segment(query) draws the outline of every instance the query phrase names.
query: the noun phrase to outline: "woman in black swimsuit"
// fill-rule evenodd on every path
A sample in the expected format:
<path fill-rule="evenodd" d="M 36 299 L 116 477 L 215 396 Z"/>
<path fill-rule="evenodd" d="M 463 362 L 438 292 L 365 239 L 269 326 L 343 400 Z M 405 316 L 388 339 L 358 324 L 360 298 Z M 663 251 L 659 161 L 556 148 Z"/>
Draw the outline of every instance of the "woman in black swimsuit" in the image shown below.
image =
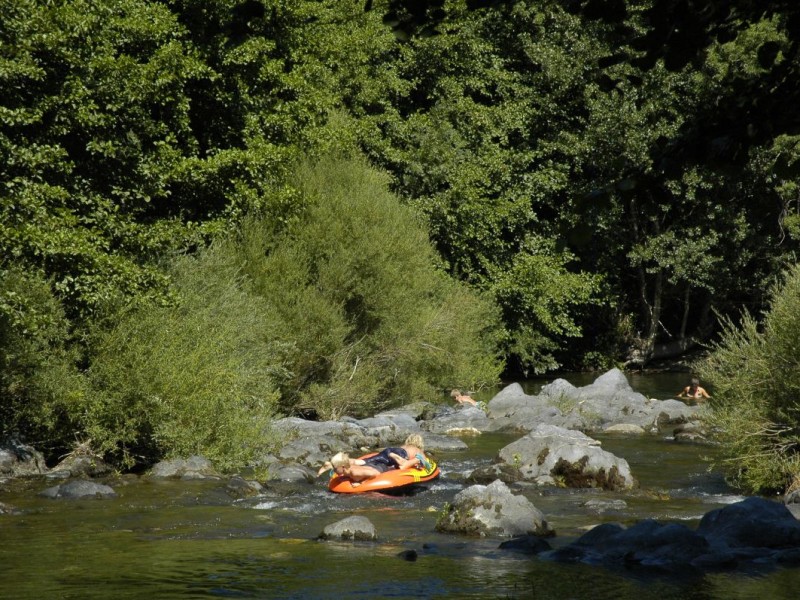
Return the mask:
<path fill-rule="evenodd" d="M 407 469 L 418 465 L 422 467 L 428 462 L 424 455 L 422 436 L 418 434 L 410 434 L 402 447 L 387 447 L 374 456 L 364 459 L 351 459 L 347 453 L 339 452 L 322 466 L 318 473 L 320 475 L 331 468 L 337 475 L 345 476 L 351 479 L 355 488 L 361 481 L 375 477 L 382 473 L 392 469 Z"/>

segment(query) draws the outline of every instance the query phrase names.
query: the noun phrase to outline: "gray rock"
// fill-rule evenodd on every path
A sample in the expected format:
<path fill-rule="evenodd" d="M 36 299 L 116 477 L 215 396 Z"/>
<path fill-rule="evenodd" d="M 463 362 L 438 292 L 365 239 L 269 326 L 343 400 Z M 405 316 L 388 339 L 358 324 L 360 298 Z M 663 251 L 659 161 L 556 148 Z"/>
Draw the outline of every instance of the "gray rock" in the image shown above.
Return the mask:
<path fill-rule="evenodd" d="M 456 495 L 452 503 L 445 508 L 436 525 L 437 531 L 479 536 L 510 537 L 525 535 L 554 536 L 553 528 L 548 524 L 543 515 L 528 499 L 520 495 L 513 495 L 506 484 L 498 480 L 487 486 L 475 485 L 465 489 Z"/>
<path fill-rule="evenodd" d="M 0 515 L 16 515 L 23 514 L 18 509 L 11 505 L 4 503 L 0 502 Z"/>
<path fill-rule="evenodd" d="M 479 432 L 488 430 L 489 424 L 489 418 L 485 412 L 476 406 L 465 405 L 425 423 L 425 429 L 430 432 L 436 434 L 457 434 L 461 432 L 473 430 Z"/>
<path fill-rule="evenodd" d="M 734 548 L 742 547 L 777 548 L 800 547 L 800 524 L 782 502 L 774 502 L 755 497 L 751 497 L 737 503 L 709 512 L 702 518 L 697 531 L 712 542 Z"/>
<path fill-rule="evenodd" d="M 599 442 L 580 432 L 568 430 L 550 425 L 541 424 L 532 432 L 500 450 L 498 456 L 499 460 L 517 468 L 526 480 L 542 483 L 551 483 L 554 479 L 569 487 L 595 487 L 612 490 L 630 489 L 636 486 L 636 482 L 632 475 L 627 461 L 601 449 Z"/>
<path fill-rule="evenodd" d="M 328 540 L 342 540 L 371 541 L 377 539 L 377 534 L 374 526 L 366 517 L 360 516 L 351 516 L 335 523 L 329 525 L 324 528 L 323 532 L 319 535 L 319 539 Z"/>
<path fill-rule="evenodd" d="M 111 466 L 104 462 L 101 457 L 92 455 L 78 454 L 71 454 L 54 467 L 48 475 L 54 475 L 58 473 L 65 473 L 70 477 L 100 477 L 111 474 L 114 470 Z"/>
<path fill-rule="evenodd" d="M 601 564 L 617 567 L 650 569 L 683 574 L 711 570 L 732 569 L 747 565 L 764 567 L 800 564 L 800 525 L 783 504 L 755 497 L 706 513 L 695 532 L 682 524 L 661 524 L 651 520 L 642 521 L 627 529 L 617 524 L 603 524 L 593 529 L 571 544 L 540 556 L 561 561 Z"/>
<path fill-rule="evenodd" d="M 423 436 L 426 452 L 437 452 L 442 451 L 449 452 L 466 450 L 470 447 L 464 441 L 452 435 L 432 434 L 425 433 Z"/>
<path fill-rule="evenodd" d="M 42 453 L 30 446 L 13 439 L 3 441 L 0 445 L 0 475 L 15 477 L 40 475 L 47 472 L 47 468 Z"/>
<path fill-rule="evenodd" d="M 269 481 L 276 481 L 304 483 L 314 483 L 318 475 L 315 471 L 304 465 L 288 463 L 284 464 L 280 463 L 273 463 L 269 469 Z"/>
<path fill-rule="evenodd" d="M 263 491 L 263 487 L 259 482 L 251 480 L 247 480 L 238 475 L 234 475 L 228 482 L 226 489 L 229 495 L 239 498 L 244 498 L 256 495 Z"/>
<path fill-rule="evenodd" d="M 623 435 L 638 436 L 645 435 L 647 432 L 641 426 L 633 424 L 615 424 L 607 427 L 602 431 L 605 433 Z"/>
<path fill-rule="evenodd" d="M 507 484 L 512 484 L 522 480 L 523 476 L 519 469 L 514 466 L 503 463 L 496 463 L 479 467 L 472 471 L 466 478 L 466 483 L 475 484 L 487 485 L 498 479 Z"/>
<path fill-rule="evenodd" d="M 526 535 L 513 538 L 513 539 L 504 541 L 499 545 L 499 549 L 530 555 L 536 555 L 552 549 L 551 545 L 544 539 L 540 537 L 532 535 Z"/>
<path fill-rule="evenodd" d="M 117 496 L 116 492 L 109 486 L 91 481 L 83 480 L 72 480 L 72 481 L 48 488 L 41 492 L 39 495 L 45 497 L 55 499 L 102 498 L 109 498 Z"/>
<path fill-rule="evenodd" d="M 162 461 L 153 466 L 149 474 L 152 478 L 177 478 L 185 480 L 202 479 L 221 479 L 220 475 L 214 468 L 211 462 L 206 458 L 199 456 L 193 456 L 186 459 L 177 459 Z"/>
<path fill-rule="evenodd" d="M 692 560 L 706 553 L 709 545 L 703 537 L 681 524 L 661 524 L 651 520 L 644 520 L 627 529 L 617 524 L 603 524 L 586 533 L 574 543 L 544 555 L 555 560 L 578 561 L 593 564 L 601 563 L 619 566 L 642 566 L 659 570 L 678 571 L 689 566 Z"/>
<path fill-rule="evenodd" d="M 682 442 L 704 443 L 708 443 L 705 429 L 700 422 L 689 422 L 678 425 L 673 431 L 673 437 L 675 441 Z"/>
<path fill-rule="evenodd" d="M 602 514 L 608 512 L 613 512 L 624 511 L 628 505 L 623 499 L 613 499 L 609 500 L 601 499 L 593 499 L 586 502 L 582 505 L 593 513 Z"/>
<path fill-rule="evenodd" d="M 538 395 L 527 395 L 517 383 L 507 386 L 488 403 L 488 412 L 490 419 L 487 431 L 532 431 L 538 424 L 545 423 L 569 429 L 578 429 L 584 431 L 600 431 L 610 426 L 623 424 L 638 426 L 646 430 L 666 424 L 687 422 L 695 417 L 701 408 L 689 406 L 674 399 L 664 400 L 649 399 L 632 390 L 624 374 L 618 369 L 612 369 L 599 377 L 591 384 L 578 388 L 563 379 L 558 379 L 543 387 Z"/>

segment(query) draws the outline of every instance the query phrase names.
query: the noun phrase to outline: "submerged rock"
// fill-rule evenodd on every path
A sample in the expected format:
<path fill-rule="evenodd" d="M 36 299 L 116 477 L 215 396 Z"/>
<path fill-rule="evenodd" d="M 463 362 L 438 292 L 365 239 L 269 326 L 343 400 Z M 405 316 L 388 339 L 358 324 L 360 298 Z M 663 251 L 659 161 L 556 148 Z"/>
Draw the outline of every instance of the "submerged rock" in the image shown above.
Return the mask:
<path fill-rule="evenodd" d="M 251 497 L 261 493 L 263 491 L 263 487 L 259 482 L 252 480 L 248 480 L 238 475 L 234 475 L 228 482 L 226 489 L 229 495 L 238 498 L 242 498 Z"/>
<path fill-rule="evenodd" d="M 111 498 L 117 496 L 116 492 L 109 486 L 91 481 L 83 480 L 74 480 L 66 483 L 51 487 L 44 490 L 39 495 L 45 497 L 55 499 L 101 498 Z"/>
<path fill-rule="evenodd" d="M 596 527 L 571 544 L 541 555 L 551 560 L 592 564 L 629 568 L 642 568 L 660 571 L 688 573 L 716 569 L 733 569 L 751 565 L 767 566 L 780 564 L 793 565 L 800 561 L 800 524 L 783 504 L 754 497 L 705 514 L 695 532 L 683 524 L 675 523 L 662 524 L 652 520 L 642 521 L 627 529 L 618 524 L 607 523 Z"/>
<path fill-rule="evenodd" d="M 531 555 L 535 555 L 552 549 L 551 545 L 544 539 L 538 536 L 532 535 L 526 535 L 517 537 L 503 542 L 499 545 L 499 549 Z"/>

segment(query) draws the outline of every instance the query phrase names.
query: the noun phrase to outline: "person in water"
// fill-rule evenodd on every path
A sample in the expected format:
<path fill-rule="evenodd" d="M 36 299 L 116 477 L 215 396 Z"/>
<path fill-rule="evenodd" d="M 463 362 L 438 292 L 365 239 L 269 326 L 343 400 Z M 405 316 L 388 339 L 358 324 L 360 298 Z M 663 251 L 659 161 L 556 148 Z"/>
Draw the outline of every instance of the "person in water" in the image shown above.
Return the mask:
<path fill-rule="evenodd" d="M 373 478 L 391 469 L 426 468 L 430 465 L 424 453 L 424 443 L 420 434 L 410 434 L 403 445 L 398 447 L 387 447 L 377 454 L 365 459 L 354 459 L 344 452 L 340 452 L 335 455 L 320 468 L 318 475 L 331 469 L 335 474 L 350 478 L 354 487 L 358 486 L 362 481 Z"/>
<path fill-rule="evenodd" d="M 699 378 L 693 377 L 690 382 L 690 384 L 681 391 L 677 396 L 683 399 L 690 399 L 700 401 L 711 398 L 710 396 L 704 388 L 700 386 Z"/>
<path fill-rule="evenodd" d="M 458 403 L 462 405 L 467 404 L 477 406 L 478 403 L 472 398 L 468 395 L 462 394 L 460 390 L 456 389 L 452 389 L 450 396 Z"/>

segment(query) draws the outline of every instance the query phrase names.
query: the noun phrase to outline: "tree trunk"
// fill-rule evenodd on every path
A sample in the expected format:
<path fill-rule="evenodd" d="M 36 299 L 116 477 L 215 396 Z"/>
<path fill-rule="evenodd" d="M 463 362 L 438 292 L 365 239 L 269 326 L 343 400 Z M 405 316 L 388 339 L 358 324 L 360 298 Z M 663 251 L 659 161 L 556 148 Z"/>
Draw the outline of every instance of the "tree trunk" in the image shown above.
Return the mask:
<path fill-rule="evenodd" d="M 691 287 L 687 282 L 684 299 L 684 307 L 682 319 L 678 339 L 682 339 L 686 337 L 686 331 L 688 323 L 688 319 L 690 306 L 690 295 Z"/>

